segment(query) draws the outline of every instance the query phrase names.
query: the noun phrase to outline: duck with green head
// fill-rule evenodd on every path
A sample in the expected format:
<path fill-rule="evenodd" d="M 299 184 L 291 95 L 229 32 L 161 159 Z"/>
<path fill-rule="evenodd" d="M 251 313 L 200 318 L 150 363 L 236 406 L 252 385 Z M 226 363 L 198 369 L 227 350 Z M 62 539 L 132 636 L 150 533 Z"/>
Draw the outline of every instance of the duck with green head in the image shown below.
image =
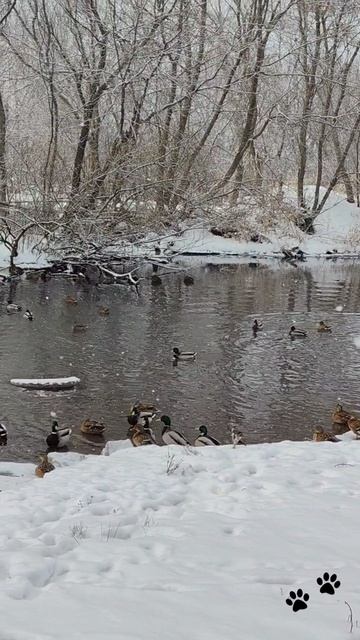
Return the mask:
<path fill-rule="evenodd" d="M 171 427 L 171 420 L 169 416 L 163 415 L 160 419 L 163 425 L 162 433 L 161 437 L 164 444 L 169 445 L 174 445 L 172 444 L 184 446 L 190 445 L 190 443 L 183 434 L 177 431 Z"/>

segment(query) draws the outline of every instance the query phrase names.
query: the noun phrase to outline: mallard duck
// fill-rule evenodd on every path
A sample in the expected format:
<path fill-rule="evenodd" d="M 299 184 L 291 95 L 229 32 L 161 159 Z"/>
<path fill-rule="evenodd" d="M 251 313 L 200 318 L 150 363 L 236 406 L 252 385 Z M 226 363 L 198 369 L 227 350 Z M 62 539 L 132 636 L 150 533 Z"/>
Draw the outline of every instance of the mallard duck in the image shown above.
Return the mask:
<path fill-rule="evenodd" d="M 351 416 L 347 423 L 348 426 L 351 431 L 355 434 L 357 438 L 360 438 L 360 419 L 355 417 L 356 416 Z"/>
<path fill-rule="evenodd" d="M 333 442 L 339 442 L 340 440 L 335 436 L 334 435 L 324 431 L 323 427 L 318 427 L 314 432 L 313 436 L 313 440 L 317 442 L 322 442 L 326 441 Z"/>
<path fill-rule="evenodd" d="M 207 446 L 220 445 L 220 442 L 216 439 L 208 435 L 208 431 L 206 426 L 202 425 L 197 429 L 200 433 L 200 434 L 196 439 L 194 443 L 195 447 L 202 446 Z"/>
<path fill-rule="evenodd" d="M 47 453 L 39 456 L 40 458 L 40 464 L 36 467 L 35 471 L 35 475 L 40 478 L 44 477 L 45 474 L 50 472 L 54 470 L 55 466 L 49 461 Z"/>
<path fill-rule="evenodd" d="M 151 436 L 149 432 L 137 422 L 137 415 L 133 415 L 128 417 L 128 421 L 130 425 L 127 434 L 128 437 L 131 441 L 134 447 L 154 444 L 154 441 Z"/>
<path fill-rule="evenodd" d="M 246 445 L 246 443 L 244 440 L 243 433 L 237 428 L 232 426 L 231 431 L 231 437 L 234 449 L 237 445 Z"/>
<path fill-rule="evenodd" d="M 53 420 L 52 425 L 52 429 L 51 433 L 47 436 L 46 441 L 47 444 L 50 449 L 57 449 L 66 446 L 70 439 L 72 431 L 70 428 L 60 428 L 58 424 L 57 420 Z"/>
<path fill-rule="evenodd" d="M 262 322 L 258 322 L 258 321 L 256 318 L 253 323 L 252 328 L 253 332 L 256 333 L 263 330 L 263 326 Z"/>
<path fill-rule="evenodd" d="M 77 324 L 77 323 L 73 325 L 73 332 L 75 333 L 79 333 L 86 332 L 88 328 L 88 326 L 83 324 Z"/>
<path fill-rule="evenodd" d="M 77 299 L 70 295 L 69 295 L 65 298 L 65 302 L 68 304 L 70 304 L 74 305 L 78 304 L 78 303 Z"/>
<path fill-rule="evenodd" d="M 173 347 L 173 359 L 177 361 L 188 361 L 195 360 L 197 353 L 195 352 L 181 352 L 177 347 Z"/>
<path fill-rule="evenodd" d="M 333 424 L 338 424 L 340 425 L 347 426 L 349 419 L 353 417 L 352 416 L 349 412 L 345 411 L 340 403 L 337 403 L 336 407 L 332 414 L 332 420 Z"/>
<path fill-rule="evenodd" d="M 7 444 L 7 428 L 1 422 L 0 424 L 0 446 L 6 446 Z"/>
<path fill-rule="evenodd" d="M 31 311 L 27 309 L 25 312 L 24 317 L 24 318 L 29 320 L 30 321 L 34 320 L 33 319 L 33 315 Z"/>
<path fill-rule="evenodd" d="M 292 338 L 303 338 L 307 337 L 307 333 L 303 330 L 299 329 L 294 326 L 291 326 L 289 333 L 289 336 Z"/>
<path fill-rule="evenodd" d="M 326 325 L 324 321 L 321 321 L 318 323 L 317 330 L 320 333 L 331 333 L 332 331 L 331 327 L 328 325 Z"/>
<path fill-rule="evenodd" d="M 191 443 L 186 439 L 184 435 L 177 431 L 171 428 L 171 420 L 169 416 L 164 415 L 159 419 L 163 423 L 162 436 L 162 440 L 167 446 L 172 444 L 185 446 Z"/>
<path fill-rule="evenodd" d="M 107 307 L 103 306 L 99 308 L 99 315 L 104 316 L 108 316 L 110 313 L 110 309 Z"/>
<path fill-rule="evenodd" d="M 22 310 L 22 307 L 12 302 L 12 300 L 8 300 L 8 301 L 6 309 L 8 313 L 12 313 L 19 312 Z"/>
<path fill-rule="evenodd" d="M 193 277 L 189 275 L 185 275 L 184 280 L 183 280 L 185 285 L 188 286 L 190 286 L 194 284 L 194 279 Z"/>
<path fill-rule="evenodd" d="M 131 406 L 129 416 L 136 415 L 139 423 L 143 425 L 145 424 L 143 419 L 147 417 L 150 423 L 153 420 L 156 414 L 157 408 L 152 404 L 148 404 L 137 402 Z"/>
<path fill-rule="evenodd" d="M 81 423 L 80 430 L 83 433 L 95 435 L 102 435 L 106 428 L 104 424 L 95 420 L 87 419 Z"/>

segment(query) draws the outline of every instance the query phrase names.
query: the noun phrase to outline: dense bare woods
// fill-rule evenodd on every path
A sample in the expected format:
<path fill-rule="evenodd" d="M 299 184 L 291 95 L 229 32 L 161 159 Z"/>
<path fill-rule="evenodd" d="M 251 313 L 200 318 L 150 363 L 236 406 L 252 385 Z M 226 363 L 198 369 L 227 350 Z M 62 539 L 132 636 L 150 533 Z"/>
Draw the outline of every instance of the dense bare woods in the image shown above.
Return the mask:
<path fill-rule="evenodd" d="M 130 218 L 134 223 L 140 212 L 146 210 L 149 223 L 158 218 L 172 222 L 193 209 L 210 209 L 217 205 L 236 206 L 249 196 L 256 199 L 281 193 L 284 184 L 293 186 L 300 206 L 310 219 L 325 206 L 328 195 L 337 184 L 349 201 L 359 200 L 360 86 L 359 82 L 360 0 L 22 0 L 18 2 L 1 0 L 0 29 L 0 199 L 4 204 L 31 200 L 43 217 L 62 207 L 67 221 L 105 215 L 111 222 Z M 304 189 L 309 183 L 317 186 L 313 201 L 306 201 Z"/>

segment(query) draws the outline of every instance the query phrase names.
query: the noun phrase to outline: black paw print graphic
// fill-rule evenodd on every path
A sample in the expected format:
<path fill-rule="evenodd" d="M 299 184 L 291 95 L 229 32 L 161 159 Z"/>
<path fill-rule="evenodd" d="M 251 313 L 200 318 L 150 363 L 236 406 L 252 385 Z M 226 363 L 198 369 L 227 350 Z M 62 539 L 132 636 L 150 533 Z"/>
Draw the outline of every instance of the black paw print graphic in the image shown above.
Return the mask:
<path fill-rule="evenodd" d="M 328 572 L 325 572 L 322 578 L 320 577 L 317 578 L 317 583 L 320 587 L 320 593 L 326 593 L 330 595 L 334 595 L 336 590 L 340 587 L 341 583 L 337 578 L 337 574 L 333 574 L 330 576 Z"/>
<path fill-rule="evenodd" d="M 297 612 L 303 610 L 307 608 L 307 603 L 309 600 L 309 593 L 303 593 L 302 589 L 299 589 L 295 592 L 290 590 L 289 596 L 286 600 L 287 605 L 292 607 L 293 612 Z"/>

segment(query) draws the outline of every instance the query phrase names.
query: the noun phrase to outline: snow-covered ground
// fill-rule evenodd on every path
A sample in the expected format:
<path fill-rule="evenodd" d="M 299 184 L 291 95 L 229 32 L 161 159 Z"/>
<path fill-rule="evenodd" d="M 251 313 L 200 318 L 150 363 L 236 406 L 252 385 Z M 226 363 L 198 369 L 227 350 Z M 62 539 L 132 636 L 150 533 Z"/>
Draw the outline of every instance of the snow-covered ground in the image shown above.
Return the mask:
<path fill-rule="evenodd" d="M 349 603 L 353 614 L 353 639 L 360 639 L 360 589 L 358 556 L 360 443 L 348 437 L 341 443 L 288 442 L 233 448 L 229 446 L 187 450 L 179 447 L 152 447 L 134 448 L 111 443 L 104 456 L 80 456 L 74 453 L 52 455 L 57 468 L 42 479 L 33 476 L 34 466 L 0 463 L 0 620 L 0 640 L 248 640 L 341 640 L 350 636 Z M 286 602 L 290 592 L 300 589 L 309 596 L 296 598 L 308 606 L 295 612 Z M 336 593 L 320 593 L 326 583 L 334 586 L 325 588 Z M 324 581 L 325 573 L 338 577 Z"/>
<path fill-rule="evenodd" d="M 360 255 L 360 209 L 354 204 L 348 203 L 343 195 L 334 191 L 329 197 L 324 210 L 316 219 L 314 225 L 315 231 L 314 235 L 305 234 L 290 220 L 284 215 L 279 217 L 275 212 L 268 212 L 266 225 L 264 227 L 264 212 L 257 221 L 255 214 L 252 226 L 253 233 L 258 233 L 266 237 L 267 241 L 259 242 L 251 242 L 239 239 L 239 237 L 227 238 L 213 235 L 210 231 L 210 225 L 201 222 L 195 223 L 191 226 L 187 222 L 181 225 L 181 232 L 175 235 L 170 233 L 161 239 L 153 233 L 148 236 L 145 243 L 141 242 L 137 245 L 123 244 L 126 253 L 134 256 L 150 254 L 158 244 L 165 253 L 169 249 L 173 252 L 193 254 L 263 257 L 269 257 L 281 255 L 282 248 L 291 248 L 298 245 L 308 256 L 323 256 L 328 251 L 337 251 L 340 255 L 355 256 Z M 219 227 L 226 225 L 226 213 L 222 209 L 219 213 Z M 294 192 L 288 188 L 286 195 L 287 200 L 295 205 Z M 314 187 L 308 185 L 306 192 L 310 205 L 314 192 Z M 109 248 L 110 253 L 117 249 L 116 245 Z M 325 189 L 320 189 L 322 196 Z"/>

